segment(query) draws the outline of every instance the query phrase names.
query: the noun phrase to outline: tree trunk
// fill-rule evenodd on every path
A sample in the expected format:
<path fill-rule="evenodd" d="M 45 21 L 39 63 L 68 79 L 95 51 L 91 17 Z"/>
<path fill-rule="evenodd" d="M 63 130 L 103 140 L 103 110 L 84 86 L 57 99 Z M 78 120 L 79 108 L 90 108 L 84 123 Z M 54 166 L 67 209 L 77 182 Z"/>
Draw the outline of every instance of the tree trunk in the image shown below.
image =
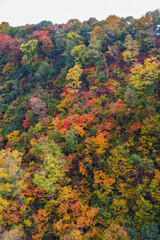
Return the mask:
<path fill-rule="evenodd" d="M 105 54 L 102 54 L 103 56 L 105 67 L 107 77 L 108 79 L 108 70 L 107 66 L 106 59 L 104 55 Z"/>

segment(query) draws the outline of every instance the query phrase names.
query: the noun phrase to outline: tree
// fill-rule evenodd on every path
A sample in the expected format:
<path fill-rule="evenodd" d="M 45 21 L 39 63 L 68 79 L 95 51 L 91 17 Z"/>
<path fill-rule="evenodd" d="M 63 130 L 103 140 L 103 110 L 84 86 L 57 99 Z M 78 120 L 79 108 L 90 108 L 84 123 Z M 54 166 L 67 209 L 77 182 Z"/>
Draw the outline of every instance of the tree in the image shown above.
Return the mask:
<path fill-rule="evenodd" d="M 37 39 L 39 43 L 40 49 L 43 53 L 44 54 L 47 56 L 49 56 L 51 65 L 53 69 L 52 54 L 53 50 L 54 52 L 54 45 L 52 41 L 50 36 L 48 36 L 49 34 L 49 32 L 45 30 L 41 30 L 39 31 L 34 31 L 33 34 L 32 34 L 28 37 L 32 39 Z"/>
<path fill-rule="evenodd" d="M 0 34 L 0 55 L 3 60 L 5 56 L 5 62 L 7 61 L 6 60 L 10 62 L 10 61 L 17 65 L 20 61 L 21 59 L 21 55 L 22 55 L 20 51 L 19 50 L 19 44 L 18 40 L 13 38 L 9 36 L 4 34 Z"/>
<path fill-rule="evenodd" d="M 58 185 L 58 180 L 62 181 L 62 180 L 65 175 L 63 169 L 65 162 L 62 156 L 56 156 L 56 157 L 51 154 L 46 154 L 43 159 L 43 163 L 39 170 L 39 171 L 36 172 L 34 176 L 34 182 L 38 187 L 46 190 L 49 194 L 53 195 Z"/>
<path fill-rule="evenodd" d="M 78 64 L 74 64 L 76 65 L 73 68 L 69 69 L 69 70 L 67 74 L 66 80 L 68 80 L 67 88 L 68 87 L 69 87 L 73 89 L 73 91 L 78 91 L 78 89 L 79 89 L 81 85 L 80 78 L 82 74 L 83 70 L 81 68 Z"/>
<path fill-rule="evenodd" d="M 66 146 L 66 151 L 69 153 L 74 151 L 75 149 L 76 139 L 77 141 L 76 136 L 72 128 L 71 130 L 67 131 L 66 138 L 66 144 L 65 142 Z"/>
<path fill-rule="evenodd" d="M 12 239 L 17 240 L 24 240 L 25 238 L 25 234 L 21 227 L 17 226 L 19 227 L 16 227 L 10 230 L 11 231 L 6 231 L 2 234 L 1 239 L 2 240 L 14 240 Z"/>
<path fill-rule="evenodd" d="M 126 231 L 119 225 L 115 224 L 112 224 L 108 227 L 109 228 L 104 231 L 103 240 L 130 240 L 130 239 Z"/>
<path fill-rule="evenodd" d="M 148 15 L 144 16 L 143 16 L 139 19 L 135 21 L 135 25 L 137 33 L 138 38 L 142 38 L 141 39 L 146 37 L 151 34 L 152 30 L 153 23 L 153 19 L 152 16 Z"/>
<path fill-rule="evenodd" d="M 22 62 L 25 65 L 29 67 L 30 65 L 33 69 L 37 67 L 38 57 L 37 58 L 38 48 L 38 40 L 30 40 L 26 43 L 22 43 L 20 47 L 21 52 L 23 53 Z"/>
<path fill-rule="evenodd" d="M 125 42 L 124 46 L 126 47 L 126 52 L 125 50 L 122 54 L 124 61 L 130 64 L 136 63 L 138 60 L 138 58 L 137 58 L 139 54 L 139 46 L 137 41 L 132 39 L 131 35 L 127 35 L 125 39 Z"/>
<path fill-rule="evenodd" d="M 136 39 L 138 39 L 140 47 L 141 46 L 140 50 L 144 55 L 144 53 L 147 49 L 148 51 L 154 48 L 155 43 L 154 42 L 154 38 L 155 36 L 153 28 L 154 25 L 153 18 L 151 15 L 147 15 L 143 16 L 139 19 L 136 20 L 134 25 L 136 33 L 135 35 Z"/>
<path fill-rule="evenodd" d="M 83 55 L 85 54 L 86 49 L 85 45 L 77 45 L 79 46 L 75 46 L 71 51 L 71 54 L 74 58 L 75 64 L 84 65 L 85 63 L 85 59 Z"/>
<path fill-rule="evenodd" d="M 60 236 L 60 239 L 64 239 L 70 236 L 71 237 L 78 236 L 81 238 L 83 236 L 85 240 L 85 235 L 89 237 L 93 234 L 94 237 L 95 233 L 92 232 L 96 223 L 96 217 L 98 213 L 99 209 L 97 208 L 91 207 L 83 201 L 82 200 L 77 189 L 69 186 L 65 186 L 60 190 L 61 196 L 60 194 L 61 201 L 60 205 L 58 207 L 58 216 L 59 220 L 54 224 L 57 235 Z M 85 233 L 87 229 L 87 231 L 86 235 Z M 82 233 L 82 236 L 81 235 L 80 233 Z M 75 238 L 70 238 L 73 239 Z"/>
<path fill-rule="evenodd" d="M 71 63 L 73 58 L 70 58 L 71 51 L 75 46 L 79 45 L 83 45 L 84 43 L 83 37 L 78 34 L 77 32 L 71 31 L 67 34 L 67 35 L 65 39 L 64 40 L 65 44 L 66 42 L 65 52 L 64 50 L 63 55 L 66 59 L 66 60 L 68 64 L 70 60 L 71 61 Z"/>
<path fill-rule="evenodd" d="M 23 192 L 26 187 L 25 179 L 27 178 L 27 174 L 22 169 L 21 164 L 22 158 L 22 154 L 16 150 L 12 151 L 8 150 L 1 150 L 0 153 L 0 181 L 1 179 L 0 188 L 0 193 L 2 197 L 1 202 L 1 208 L 3 209 L 7 204 L 6 200 L 6 196 L 11 197 L 11 198 L 18 197 L 22 203 L 23 210 L 23 214 L 25 214 L 24 210 L 23 197 Z"/>
<path fill-rule="evenodd" d="M 46 115 L 46 106 L 45 102 L 38 97 L 31 97 L 30 102 L 31 108 L 34 113 L 35 114 L 39 117 L 42 117 Z"/>
<path fill-rule="evenodd" d="M 148 58 L 144 61 L 144 65 L 143 65 L 139 63 L 134 66 L 131 70 L 130 80 L 130 84 L 134 86 L 138 91 L 141 91 L 147 88 L 148 87 L 152 87 L 152 88 L 157 85 L 158 77 L 159 79 L 160 69 L 160 64 L 157 58 L 153 57 L 149 58 Z"/>
<path fill-rule="evenodd" d="M 89 67 L 93 66 L 97 66 L 102 60 L 101 44 L 100 40 L 96 39 L 98 38 L 93 38 L 92 41 L 90 39 L 89 45 L 85 52 L 84 57 L 86 62 L 88 63 Z"/>
<path fill-rule="evenodd" d="M 105 33 L 102 27 L 98 26 L 95 26 L 91 33 L 90 43 L 92 44 L 94 41 L 94 39 L 98 40 L 101 44 L 102 47 L 102 44 L 105 38 Z"/>
<path fill-rule="evenodd" d="M 40 158 L 42 162 L 41 165 L 34 175 L 34 182 L 40 189 L 44 189 L 50 194 L 51 194 L 53 206 L 54 206 L 53 197 L 54 192 L 55 193 L 56 189 L 59 184 L 63 179 L 65 175 L 64 167 L 65 165 L 65 160 L 60 148 L 55 142 L 56 141 L 46 138 L 40 138 L 38 142 L 34 141 L 32 142 L 33 148 L 31 153 L 35 156 Z"/>
<path fill-rule="evenodd" d="M 120 40 L 124 33 L 124 29 L 123 29 L 125 25 L 125 22 L 118 17 L 114 15 L 110 15 L 106 20 L 102 22 L 104 31 L 105 31 L 106 36 L 108 41 L 110 41 L 109 45 L 110 44 L 113 44 L 113 42 L 119 39 Z"/>
<path fill-rule="evenodd" d="M 44 87 L 46 86 L 46 81 L 51 79 L 52 77 L 53 70 L 52 69 L 51 65 L 49 65 L 49 64 L 45 62 L 41 62 L 35 74 L 35 79 L 36 77 L 37 82 L 40 82 L 40 85 Z"/>
<path fill-rule="evenodd" d="M 160 235 L 159 232 L 158 227 L 157 225 L 153 223 L 154 224 L 146 225 L 145 225 L 141 228 L 140 233 L 141 231 L 141 236 L 142 240 L 158 240 L 160 239 Z"/>

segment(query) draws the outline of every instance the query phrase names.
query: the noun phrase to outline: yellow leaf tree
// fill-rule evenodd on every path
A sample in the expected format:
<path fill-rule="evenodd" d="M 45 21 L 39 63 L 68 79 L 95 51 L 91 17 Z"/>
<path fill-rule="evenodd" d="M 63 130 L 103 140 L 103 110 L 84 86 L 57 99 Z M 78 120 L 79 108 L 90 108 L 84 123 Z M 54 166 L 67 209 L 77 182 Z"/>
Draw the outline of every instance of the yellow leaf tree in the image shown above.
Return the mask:
<path fill-rule="evenodd" d="M 67 86 L 71 88 L 75 91 L 78 91 L 78 89 L 81 85 L 80 77 L 81 77 L 83 71 L 80 66 L 81 65 L 76 64 L 75 66 L 68 71 L 67 75 L 66 80 L 68 80 L 68 82 Z"/>
<path fill-rule="evenodd" d="M 0 153 L 0 214 L 2 209 L 2 212 L 4 208 L 8 206 L 6 197 L 15 198 L 13 197 L 18 197 L 22 203 L 23 210 L 23 214 L 24 214 L 23 197 L 23 191 L 26 187 L 25 180 L 26 175 L 22 169 L 21 166 L 22 157 L 22 153 L 21 153 L 16 150 L 12 151 L 8 150 L 1 150 Z"/>
<path fill-rule="evenodd" d="M 38 40 L 31 40 L 26 43 L 22 43 L 20 47 L 20 49 L 24 55 L 23 55 L 22 59 L 22 63 L 27 66 L 36 67 L 38 59 L 37 55 L 38 51 Z"/>
<path fill-rule="evenodd" d="M 136 66 L 131 69 L 130 84 L 132 85 L 139 91 L 143 90 L 147 87 L 155 84 L 157 81 L 159 77 L 160 71 L 160 64 L 157 58 L 153 57 L 149 58 L 147 58 L 144 63 L 144 65 L 143 65 L 139 63 L 135 65 Z"/>
<path fill-rule="evenodd" d="M 136 62 L 139 60 L 137 59 L 139 52 L 139 45 L 137 41 L 132 39 L 131 35 L 128 34 L 125 39 L 125 43 L 124 45 L 126 48 L 126 52 L 125 50 L 122 54 L 124 61 L 131 64 Z"/>

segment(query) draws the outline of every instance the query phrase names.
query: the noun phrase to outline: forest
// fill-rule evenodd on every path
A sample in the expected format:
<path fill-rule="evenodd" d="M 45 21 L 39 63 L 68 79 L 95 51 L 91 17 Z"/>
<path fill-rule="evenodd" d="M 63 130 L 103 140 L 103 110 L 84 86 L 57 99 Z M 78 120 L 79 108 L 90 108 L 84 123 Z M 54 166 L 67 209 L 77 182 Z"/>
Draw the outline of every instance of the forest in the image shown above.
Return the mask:
<path fill-rule="evenodd" d="M 160 9 L 148 12 L 138 20 L 130 16 L 124 18 L 112 15 L 101 21 L 93 17 L 88 20 L 82 22 L 77 19 L 70 19 L 66 24 L 56 24 L 45 20 L 37 24 L 28 24 L 24 26 L 13 27 L 7 22 L 0 23 L 0 239 L 5 240 L 148 240 L 160 240 L 160 234 Z"/>

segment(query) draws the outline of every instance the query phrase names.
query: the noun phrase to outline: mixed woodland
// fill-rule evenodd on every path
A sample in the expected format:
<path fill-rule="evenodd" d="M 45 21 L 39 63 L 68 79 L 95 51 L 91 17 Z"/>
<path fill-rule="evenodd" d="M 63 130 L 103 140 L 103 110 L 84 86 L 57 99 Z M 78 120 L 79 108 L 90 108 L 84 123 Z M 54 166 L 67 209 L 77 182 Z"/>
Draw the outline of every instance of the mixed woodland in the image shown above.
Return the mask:
<path fill-rule="evenodd" d="M 43 21 L 37 24 L 28 24 L 24 26 L 12 27 L 6 22 L 0 23 L 0 240 L 85 240 L 89 239 L 98 240 L 160 240 L 160 9 L 147 13 L 137 20 L 130 16 L 123 18 L 112 15 L 101 21 L 93 17 L 88 20 L 82 22 L 77 19 L 72 19 L 63 24 L 54 24 L 49 21 Z"/>

